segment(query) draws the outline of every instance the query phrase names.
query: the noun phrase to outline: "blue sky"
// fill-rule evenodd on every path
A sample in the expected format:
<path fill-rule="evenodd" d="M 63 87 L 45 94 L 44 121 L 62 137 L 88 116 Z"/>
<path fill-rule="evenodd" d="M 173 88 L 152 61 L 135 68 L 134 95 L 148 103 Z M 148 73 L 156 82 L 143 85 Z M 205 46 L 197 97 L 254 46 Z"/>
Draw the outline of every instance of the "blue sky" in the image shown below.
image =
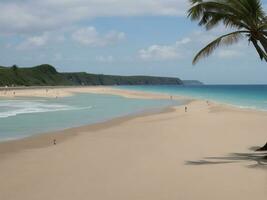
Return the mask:
<path fill-rule="evenodd" d="M 260 61 L 252 46 L 245 39 L 233 46 L 216 50 L 213 55 L 201 61 L 194 67 L 191 63 L 194 56 L 200 48 L 220 34 L 227 32 L 222 26 L 208 32 L 199 27 L 196 22 L 192 22 L 186 18 L 186 11 L 188 7 L 188 0 L 62 0 L 1 0 L 0 5 L 1 10 L 0 15 L 0 65 L 6 65 L 31 66 L 46 63 L 52 64 L 60 71 L 84 71 L 94 73 L 129 75 L 150 75 L 178 77 L 182 79 L 196 79 L 211 84 L 258 84 L 267 83 L 267 64 Z M 263 4 L 267 5 L 267 0 L 263 0 Z"/>

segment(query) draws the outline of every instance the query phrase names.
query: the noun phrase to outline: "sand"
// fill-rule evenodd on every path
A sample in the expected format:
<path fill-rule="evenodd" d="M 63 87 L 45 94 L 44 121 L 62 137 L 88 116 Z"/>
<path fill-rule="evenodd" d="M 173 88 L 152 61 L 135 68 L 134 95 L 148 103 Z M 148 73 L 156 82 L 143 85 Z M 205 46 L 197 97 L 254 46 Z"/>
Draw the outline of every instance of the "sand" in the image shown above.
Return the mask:
<path fill-rule="evenodd" d="M 169 95 L 162 94 L 156 93 L 148 93 L 140 91 L 128 90 L 124 90 L 112 87 L 96 86 L 87 86 L 82 87 L 53 87 L 19 88 L 0 88 L 0 97 L 4 98 L 27 97 L 38 97 L 57 98 L 71 96 L 76 94 L 77 93 L 85 93 L 100 94 L 104 94 L 119 95 L 127 98 L 131 98 L 154 99 L 170 99 L 171 97 Z M 180 96 L 175 96 L 177 97 L 172 97 L 174 99 L 188 99 L 188 98 Z"/>
<path fill-rule="evenodd" d="M 267 198 L 267 162 L 262 160 L 253 150 L 258 145 L 262 145 L 266 142 L 267 118 L 267 112 L 242 110 L 228 106 L 196 100 L 187 104 L 188 112 L 184 113 L 184 107 L 174 107 L 164 110 L 163 112 L 116 119 L 100 124 L 71 129 L 63 131 L 0 144 L 0 199 L 21 200 L 71 200 L 75 199 L 112 200 L 215 200 L 238 199 L 247 200 L 255 199 L 262 200 Z M 128 92 L 115 91 L 126 97 Z M 57 138 L 57 145 L 52 144 L 53 138 Z M 107 93 L 112 93 L 111 89 L 105 88 Z M 143 98 L 148 98 L 148 94 Z"/>

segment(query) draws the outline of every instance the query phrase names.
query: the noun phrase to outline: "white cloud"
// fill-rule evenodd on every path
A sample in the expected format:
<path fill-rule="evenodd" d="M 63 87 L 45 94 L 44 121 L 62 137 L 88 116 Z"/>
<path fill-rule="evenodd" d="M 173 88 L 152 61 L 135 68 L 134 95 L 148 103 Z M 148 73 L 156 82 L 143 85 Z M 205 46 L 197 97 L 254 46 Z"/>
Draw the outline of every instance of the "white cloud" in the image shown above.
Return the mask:
<path fill-rule="evenodd" d="M 14 33 L 31 33 L 29 34 L 37 33 L 65 28 L 81 21 L 87 21 L 96 17 L 115 16 L 163 16 L 178 16 L 185 15 L 186 9 L 188 4 L 188 0 L 74 0 L 23 0 L 25 1 L 17 0 L 0 1 L 0 33 L 6 33 L 10 34 Z"/>
<path fill-rule="evenodd" d="M 226 29 L 226 31 L 219 26 L 219 27 L 213 30 L 209 31 L 198 31 L 194 32 L 190 35 L 177 41 L 172 44 L 158 45 L 152 45 L 148 47 L 142 49 L 138 51 L 138 57 L 144 60 L 149 61 L 166 61 L 177 60 L 186 58 L 191 59 L 195 56 L 197 52 L 207 45 L 209 43 L 214 40 L 219 36 L 230 31 Z M 239 41 L 238 43 L 230 46 L 224 47 L 220 47 L 214 51 L 213 56 L 222 59 L 232 59 L 237 57 L 241 57 L 250 53 L 253 49 L 251 46 L 248 48 L 247 40 L 244 39 Z"/>
<path fill-rule="evenodd" d="M 147 48 L 139 50 L 138 54 L 141 59 L 149 61 L 162 61 L 175 60 L 183 58 L 184 56 L 182 49 L 183 49 L 183 46 L 191 42 L 191 39 L 189 38 L 184 38 L 182 39 L 177 41 L 173 44 L 167 45 L 152 45 Z"/>
<path fill-rule="evenodd" d="M 219 50 L 217 54 L 218 57 L 221 58 L 233 58 L 238 57 L 244 55 L 239 51 L 241 50 L 235 49 L 222 49 L 224 50 Z"/>
<path fill-rule="evenodd" d="M 25 50 L 38 48 L 46 46 L 49 42 L 54 42 L 52 43 L 59 42 L 63 42 L 65 39 L 66 38 L 62 35 L 58 35 L 54 33 L 50 32 L 50 33 L 48 32 L 41 35 L 33 36 L 31 36 L 27 37 L 26 39 L 16 46 L 16 49 L 19 50 Z"/>
<path fill-rule="evenodd" d="M 220 26 L 210 31 L 195 31 L 193 32 L 188 36 L 179 40 L 178 40 L 172 44 L 158 45 L 152 45 L 146 48 L 139 50 L 138 54 L 140 58 L 144 60 L 155 61 L 159 61 L 176 60 L 181 59 L 187 57 L 191 57 L 193 60 L 194 54 L 198 52 L 197 51 L 201 49 L 210 42 L 214 40 L 217 36 L 222 34 L 225 30 Z"/>
<path fill-rule="evenodd" d="M 180 57 L 180 54 L 178 53 L 176 48 L 172 46 L 167 46 L 153 45 L 145 49 L 141 49 L 139 52 L 140 59 L 141 58 L 145 60 L 171 60 L 176 59 Z"/>
<path fill-rule="evenodd" d="M 125 35 L 123 32 L 111 31 L 104 35 L 100 35 L 95 28 L 96 27 L 89 27 L 85 28 L 82 28 L 74 32 L 72 35 L 73 40 L 74 40 L 80 43 L 81 44 L 89 46 L 105 46 L 109 45 L 114 44 L 125 39 Z"/>
<path fill-rule="evenodd" d="M 40 47 L 46 45 L 46 44 L 48 40 L 48 36 L 46 34 L 39 36 L 35 36 L 27 38 L 27 39 L 17 46 L 17 49 L 20 50 L 31 49 L 36 47 Z"/>
<path fill-rule="evenodd" d="M 187 37 L 185 38 L 184 38 L 180 40 L 176 41 L 176 45 L 184 45 L 191 42 L 193 40 L 191 38 Z"/>

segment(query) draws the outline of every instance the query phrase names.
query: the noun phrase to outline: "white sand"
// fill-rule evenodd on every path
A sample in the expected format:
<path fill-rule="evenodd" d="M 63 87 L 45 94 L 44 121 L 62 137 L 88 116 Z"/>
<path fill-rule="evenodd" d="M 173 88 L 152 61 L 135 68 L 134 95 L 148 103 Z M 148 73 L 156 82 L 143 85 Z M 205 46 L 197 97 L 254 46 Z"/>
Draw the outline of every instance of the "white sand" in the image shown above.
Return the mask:
<path fill-rule="evenodd" d="M 118 89 L 113 87 L 95 86 L 89 86 L 87 87 L 64 87 L 60 88 L 56 87 L 52 87 L 46 88 L 46 87 L 35 89 L 28 88 L 22 89 L 13 89 L 9 88 L 8 90 L 2 89 L 0 92 L 0 97 L 4 97 L 8 98 L 15 97 L 46 97 L 51 98 L 71 96 L 75 94 L 76 93 L 82 93 L 103 94 L 107 94 L 118 95 L 123 96 L 129 98 L 155 99 L 170 99 L 170 96 L 168 95 L 156 93 L 148 93 L 140 91 L 135 91 Z M 175 98 L 184 99 L 186 98 L 184 97 L 173 97 Z"/>

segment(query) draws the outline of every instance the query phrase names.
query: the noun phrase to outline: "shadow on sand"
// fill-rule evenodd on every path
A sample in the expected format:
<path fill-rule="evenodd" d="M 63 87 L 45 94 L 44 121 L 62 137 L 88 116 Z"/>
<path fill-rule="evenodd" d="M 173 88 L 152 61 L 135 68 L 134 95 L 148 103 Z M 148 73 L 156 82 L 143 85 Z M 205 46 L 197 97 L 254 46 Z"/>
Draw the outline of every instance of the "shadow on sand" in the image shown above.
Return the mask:
<path fill-rule="evenodd" d="M 246 167 L 253 168 L 267 169 L 267 152 L 262 152 L 260 153 L 256 152 L 254 153 L 234 153 L 227 155 L 229 156 L 217 157 L 206 157 L 202 160 L 192 161 L 186 161 L 185 165 L 208 165 L 225 164 L 243 162 L 249 162 L 248 166 Z"/>

